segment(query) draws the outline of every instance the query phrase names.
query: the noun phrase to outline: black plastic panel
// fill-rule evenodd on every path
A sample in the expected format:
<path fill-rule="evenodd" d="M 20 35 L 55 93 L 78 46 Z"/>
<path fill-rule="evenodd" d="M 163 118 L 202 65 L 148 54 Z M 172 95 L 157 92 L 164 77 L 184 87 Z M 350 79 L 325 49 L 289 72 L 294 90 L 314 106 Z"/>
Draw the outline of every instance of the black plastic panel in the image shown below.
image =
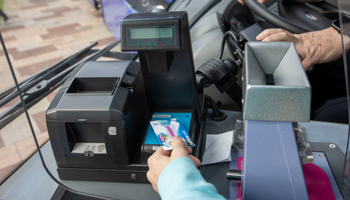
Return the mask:
<path fill-rule="evenodd" d="M 184 25 L 188 24 L 187 15 L 184 15 L 185 12 L 163 12 L 159 13 L 138 13 L 132 14 L 124 18 L 121 24 L 121 51 L 131 51 L 164 50 L 178 50 L 182 49 L 183 40 L 183 36 L 182 36 Z M 130 35 L 130 29 L 145 28 L 156 28 L 159 27 L 173 27 L 173 34 L 171 38 L 156 38 L 132 39 Z"/>

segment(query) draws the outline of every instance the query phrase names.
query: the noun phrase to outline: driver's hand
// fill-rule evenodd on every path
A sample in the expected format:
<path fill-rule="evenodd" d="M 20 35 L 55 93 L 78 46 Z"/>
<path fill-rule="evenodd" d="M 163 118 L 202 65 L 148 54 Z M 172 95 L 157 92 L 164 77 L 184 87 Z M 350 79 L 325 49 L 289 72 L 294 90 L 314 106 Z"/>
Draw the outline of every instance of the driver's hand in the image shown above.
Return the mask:
<path fill-rule="evenodd" d="M 259 3 L 263 5 L 267 3 L 269 0 L 257 0 L 258 2 Z M 245 5 L 244 0 L 238 0 L 239 3 L 243 5 Z"/>
<path fill-rule="evenodd" d="M 191 155 L 187 155 L 193 150 L 190 148 L 185 148 L 185 145 L 181 138 L 177 136 L 175 136 L 172 141 L 172 145 L 173 149 L 172 151 L 165 151 L 161 146 L 150 158 L 149 156 L 148 162 L 149 170 L 147 173 L 147 177 L 156 192 L 158 192 L 158 179 L 162 172 L 169 163 L 178 158 L 183 157 L 189 157 L 194 163 L 197 167 L 201 164 L 198 158 L 195 157 Z M 173 173 L 181 173 L 181 171 L 176 171 Z"/>
<path fill-rule="evenodd" d="M 342 57 L 342 48 L 341 35 L 334 29 L 332 27 L 319 31 L 311 32 L 300 34 L 293 34 L 289 32 L 282 29 L 267 29 L 258 35 L 256 39 L 259 41 L 286 41 L 293 42 L 300 57 L 303 66 L 305 70 L 306 70 L 313 65 L 317 64 L 330 62 L 338 59 Z M 348 49 L 350 47 L 345 47 Z"/>

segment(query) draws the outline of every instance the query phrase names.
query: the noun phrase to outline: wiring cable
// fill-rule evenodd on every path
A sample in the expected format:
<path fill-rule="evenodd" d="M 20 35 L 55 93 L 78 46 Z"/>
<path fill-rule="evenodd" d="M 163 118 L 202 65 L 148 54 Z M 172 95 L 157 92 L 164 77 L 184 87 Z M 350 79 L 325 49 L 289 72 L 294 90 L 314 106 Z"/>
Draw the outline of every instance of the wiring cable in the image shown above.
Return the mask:
<path fill-rule="evenodd" d="M 48 169 L 45 162 L 39 145 L 32 125 L 23 97 L 21 92 L 18 92 L 26 117 L 28 121 L 31 132 L 33 136 L 38 153 L 42 164 L 45 170 L 52 180 L 58 184 L 60 186 L 66 190 L 72 193 L 74 193 L 80 195 L 96 198 L 108 200 L 119 200 L 117 199 L 112 198 L 91 194 L 75 190 L 65 185 L 55 178 L 52 174 Z M 3 48 L 11 73 L 17 89 L 17 91 L 21 91 L 15 74 L 5 45 L 1 32 L 0 33 L 0 38 L 1 44 Z"/>
<path fill-rule="evenodd" d="M 221 61 L 223 54 L 226 42 L 228 38 L 229 37 L 233 38 L 235 41 L 235 45 L 237 49 L 237 51 L 234 51 L 238 53 L 240 58 L 241 58 L 242 60 L 243 56 L 240 49 L 238 45 L 240 43 L 239 41 L 232 31 L 227 31 L 224 35 L 222 40 L 220 49 L 218 57 Z"/>
<path fill-rule="evenodd" d="M 215 102 L 210 96 L 206 95 L 205 96 L 205 100 L 211 105 L 213 112 L 210 116 L 212 120 L 217 121 L 221 121 L 226 119 L 227 117 L 226 113 L 225 113 L 221 111 L 220 111 Z"/>
<path fill-rule="evenodd" d="M 232 37 L 236 42 L 236 43 L 240 43 L 239 42 L 237 38 L 233 33 L 234 32 L 228 31 L 224 34 L 224 35 L 222 40 L 218 58 L 221 59 L 222 59 L 223 54 L 226 41 L 228 37 Z"/>

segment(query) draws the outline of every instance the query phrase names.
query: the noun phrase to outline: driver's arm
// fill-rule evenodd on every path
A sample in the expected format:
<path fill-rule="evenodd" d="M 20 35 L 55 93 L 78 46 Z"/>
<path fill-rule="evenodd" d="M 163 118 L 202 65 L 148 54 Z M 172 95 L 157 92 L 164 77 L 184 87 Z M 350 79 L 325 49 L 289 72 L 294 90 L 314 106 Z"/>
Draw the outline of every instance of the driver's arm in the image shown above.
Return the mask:
<path fill-rule="evenodd" d="M 307 70 L 312 65 L 330 62 L 338 59 L 342 57 L 342 47 L 341 34 L 333 28 L 332 27 L 319 31 L 311 32 L 300 34 L 293 34 L 289 32 L 282 29 L 268 29 L 259 34 L 256 39 L 259 41 L 289 41 L 294 43 L 301 59 L 304 69 Z M 348 36 L 344 36 L 344 40 L 345 50 L 348 51 L 350 47 L 350 39 Z"/>

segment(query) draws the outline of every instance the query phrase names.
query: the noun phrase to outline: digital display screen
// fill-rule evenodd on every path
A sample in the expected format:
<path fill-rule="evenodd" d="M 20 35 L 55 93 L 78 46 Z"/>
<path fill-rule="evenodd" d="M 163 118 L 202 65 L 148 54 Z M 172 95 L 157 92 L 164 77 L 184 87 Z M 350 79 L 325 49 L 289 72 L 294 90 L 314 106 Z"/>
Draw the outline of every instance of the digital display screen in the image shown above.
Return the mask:
<path fill-rule="evenodd" d="M 159 27 L 141 28 L 131 28 L 130 31 L 130 39 L 147 39 L 166 38 L 172 38 L 173 36 L 173 28 L 172 26 L 170 26 L 165 27 Z"/>

